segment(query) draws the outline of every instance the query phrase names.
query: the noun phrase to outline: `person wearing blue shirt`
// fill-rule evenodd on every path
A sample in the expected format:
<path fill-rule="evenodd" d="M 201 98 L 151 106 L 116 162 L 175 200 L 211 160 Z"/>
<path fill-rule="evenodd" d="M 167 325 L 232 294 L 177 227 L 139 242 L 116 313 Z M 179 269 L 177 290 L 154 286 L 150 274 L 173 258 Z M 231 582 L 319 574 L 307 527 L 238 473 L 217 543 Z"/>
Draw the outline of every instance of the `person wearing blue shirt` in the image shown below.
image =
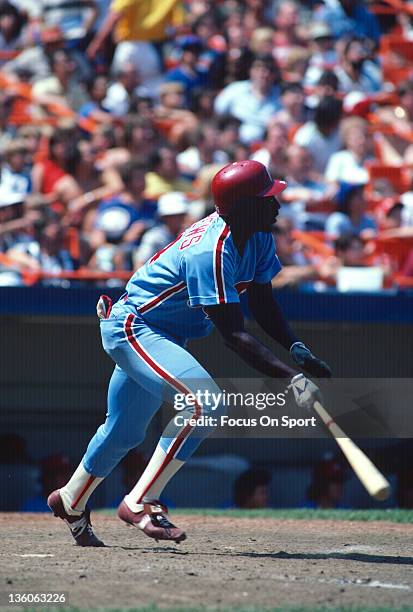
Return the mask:
<path fill-rule="evenodd" d="M 318 9 L 315 15 L 317 20 L 325 22 L 331 29 L 335 38 L 340 38 L 346 35 L 351 35 L 355 34 L 369 38 L 377 44 L 379 43 L 381 32 L 379 23 L 376 17 L 365 7 L 365 3 L 358 0 L 324 0 L 324 6 Z"/>
<path fill-rule="evenodd" d="M 214 110 L 219 115 L 230 115 L 240 120 L 241 124 L 239 132 L 240 139 L 247 144 L 262 140 L 270 120 L 274 114 L 282 108 L 280 100 L 280 90 L 277 84 L 278 69 L 271 55 L 258 55 L 252 62 L 250 70 L 250 79 L 243 81 L 237 81 L 229 84 L 220 92 L 215 101 Z"/>
<path fill-rule="evenodd" d="M 276 358 L 274 354 L 246 331 L 239 296 L 246 290 L 251 313 L 265 332 L 290 351 L 294 361 L 316 377 L 331 376 L 330 368 L 299 342 L 283 316 L 272 292 L 271 279 L 281 270 L 271 230 L 280 206 L 277 197 L 286 187 L 286 182 L 273 180 L 265 166 L 252 160 L 225 165 L 211 181 L 216 212 L 190 226 L 171 243 L 152 256 L 132 277 L 126 287 L 126 292 L 112 308 L 111 299 L 102 295 L 97 306 L 104 349 L 116 364 L 109 386 L 107 419 L 92 439 L 82 461 L 65 487 L 51 493 L 48 502 L 55 515 L 65 520 L 78 544 L 85 546 L 102 546 L 91 529 L 86 503 L 92 492 L 114 468 L 128 451 L 143 440 L 148 424 L 165 399 L 176 408 L 175 416 L 164 431 L 151 459 L 137 483 L 119 506 L 118 515 L 121 520 L 140 529 L 150 538 L 180 542 L 186 538 L 185 532 L 171 523 L 165 507 L 159 500 L 166 485 L 215 426 L 209 419 L 220 419 L 224 412 L 221 390 L 208 372 L 186 349 L 187 339 L 207 337 L 215 326 L 221 334 L 226 345 L 247 363 L 266 376 L 292 379 L 293 390 L 299 381 L 299 393 L 294 392 L 297 403 L 304 408 L 302 401 L 315 401 L 319 391 L 312 382 Z"/>
<path fill-rule="evenodd" d="M 119 171 L 124 187 L 122 192 L 102 202 L 97 209 L 94 221 L 94 229 L 91 234 L 90 241 L 96 250 L 94 263 L 98 269 L 105 271 L 112 271 L 115 267 L 115 259 L 122 262 L 122 267 L 130 268 L 132 251 L 139 243 L 141 238 L 145 231 L 154 225 L 156 221 L 157 205 L 156 201 L 145 198 L 144 193 L 146 184 L 145 179 L 147 167 L 143 162 L 133 160 L 121 167 Z"/>
<path fill-rule="evenodd" d="M 84 118 L 89 119 L 89 118 L 99 120 L 106 123 L 112 120 L 109 109 L 104 104 L 107 95 L 108 85 L 108 80 L 106 76 L 102 75 L 98 75 L 88 84 L 88 93 L 91 100 L 82 105 L 79 111 L 79 115 Z"/>
<path fill-rule="evenodd" d="M 193 35 L 189 35 L 182 38 L 179 43 L 182 53 L 181 60 L 178 66 L 168 71 L 166 78 L 168 82 L 178 82 L 182 84 L 184 88 L 187 105 L 189 106 L 192 100 L 192 96 L 193 90 L 205 88 L 208 84 L 208 74 L 198 68 L 197 64 L 201 53 L 203 49 L 203 43 L 199 37 Z"/>
<path fill-rule="evenodd" d="M 353 184 L 341 183 L 337 198 L 339 204 L 340 210 L 331 214 L 327 219 L 325 230 L 328 235 L 335 237 L 345 234 L 351 234 L 359 236 L 370 236 L 377 233 L 377 224 L 371 215 L 366 214 L 366 202 L 363 194 L 364 188 L 364 184 Z"/>

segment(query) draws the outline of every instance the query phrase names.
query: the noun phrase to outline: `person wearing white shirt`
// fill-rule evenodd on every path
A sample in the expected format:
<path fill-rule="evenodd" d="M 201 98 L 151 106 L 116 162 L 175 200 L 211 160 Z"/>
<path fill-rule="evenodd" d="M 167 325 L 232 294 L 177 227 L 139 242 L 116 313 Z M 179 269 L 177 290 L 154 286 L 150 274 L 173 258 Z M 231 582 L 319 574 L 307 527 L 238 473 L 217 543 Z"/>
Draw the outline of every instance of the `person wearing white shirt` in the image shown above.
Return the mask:
<path fill-rule="evenodd" d="M 373 159 L 371 138 L 368 132 L 368 123 L 364 120 L 358 117 L 350 117 L 342 122 L 340 129 L 341 138 L 345 148 L 333 154 L 330 158 L 324 175 L 326 182 L 333 183 L 345 182 L 348 183 L 367 183 L 369 178 L 368 172 L 364 165 L 365 161 L 369 159 Z"/>
<path fill-rule="evenodd" d="M 305 148 L 309 149 L 313 156 L 316 171 L 323 174 L 331 155 L 341 149 L 342 144 L 338 128 L 342 110 L 342 103 L 333 97 L 325 97 L 320 102 L 315 110 L 314 119 L 304 124 L 296 133 L 294 139 L 294 143 Z"/>
<path fill-rule="evenodd" d="M 271 55 L 255 56 L 250 69 L 250 80 L 233 82 L 225 87 L 216 98 L 214 106 L 215 112 L 219 115 L 230 115 L 240 120 L 241 124 L 239 134 L 241 140 L 245 143 L 250 143 L 262 139 L 271 117 L 281 108 L 279 87 L 275 83 L 278 73 L 274 60 Z"/>

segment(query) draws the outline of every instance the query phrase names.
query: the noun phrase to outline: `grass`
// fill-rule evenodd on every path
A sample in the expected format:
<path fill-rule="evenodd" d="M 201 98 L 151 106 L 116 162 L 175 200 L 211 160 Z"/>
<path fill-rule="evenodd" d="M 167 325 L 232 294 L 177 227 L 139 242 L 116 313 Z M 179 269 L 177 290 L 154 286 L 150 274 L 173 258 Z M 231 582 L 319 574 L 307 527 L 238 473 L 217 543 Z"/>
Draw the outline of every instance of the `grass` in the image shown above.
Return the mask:
<path fill-rule="evenodd" d="M 214 509 L 172 509 L 173 515 L 192 515 L 210 517 L 249 518 L 273 519 L 284 520 L 288 519 L 301 520 L 375 521 L 383 521 L 408 524 L 413 522 L 413 510 L 389 509 L 345 510 L 291 509 L 264 509 L 250 510 L 230 509 L 226 510 Z M 114 510 L 101 510 L 100 512 L 107 514 L 115 514 Z"/>

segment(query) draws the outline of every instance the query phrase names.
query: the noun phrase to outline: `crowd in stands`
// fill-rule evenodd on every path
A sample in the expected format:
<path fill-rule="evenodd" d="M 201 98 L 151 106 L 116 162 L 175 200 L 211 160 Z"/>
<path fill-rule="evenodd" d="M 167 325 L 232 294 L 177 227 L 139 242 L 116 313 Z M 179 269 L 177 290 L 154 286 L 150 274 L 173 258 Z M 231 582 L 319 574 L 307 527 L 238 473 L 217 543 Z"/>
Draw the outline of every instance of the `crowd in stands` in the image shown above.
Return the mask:
<path fill-rule="evenodd" d="M 120 287 L 131 274 L 193 222 L 213 212 L 209 180 L 225 163 L 254 158 L 267 166 L 275 178 L 287 179 L 288 187 L 282 196 L 280 217 L 273 231 L 283 269 L 273 282 L 275 287 L 301 287 L 320 290 L 340 285 L 341 269 L 364 268 L 367 286 L 413 288 L 413 2 L 394 0 L 184 0 L 75 0 L 0 0 L 0 286 L 40 284 L 68 287 L 88 281 Z"/>

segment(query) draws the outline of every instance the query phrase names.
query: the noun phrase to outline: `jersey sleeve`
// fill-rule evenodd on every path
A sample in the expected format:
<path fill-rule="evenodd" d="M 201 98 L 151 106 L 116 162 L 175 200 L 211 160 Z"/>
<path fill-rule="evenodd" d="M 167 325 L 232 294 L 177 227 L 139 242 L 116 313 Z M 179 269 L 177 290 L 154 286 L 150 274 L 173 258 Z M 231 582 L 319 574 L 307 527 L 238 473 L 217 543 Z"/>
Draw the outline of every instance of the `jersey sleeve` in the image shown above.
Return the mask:
<path fill-rule="evenodd" d="M 215 249 L 201 252 L 188 250 L 188 253 L 184 257 L 182 263 L 184 274 L 186 281 L 189 299 L 189 303 L 190 307 L 217 305 L 221 304 L 239 302 L 239 297 L 234 285 L 235 258 L 233 253 L 223 245 L 218 244 Z"/>
<path fill-rule="evenodd" d="M 261 256 L 258 260 L 253 281 L 260 284 L 264 284 L 270 282 L 280 271 L 282 267 L 276 253 L 275 243 L 271 233 L 261 234 L 262 238 L 259 244 Z"/>

